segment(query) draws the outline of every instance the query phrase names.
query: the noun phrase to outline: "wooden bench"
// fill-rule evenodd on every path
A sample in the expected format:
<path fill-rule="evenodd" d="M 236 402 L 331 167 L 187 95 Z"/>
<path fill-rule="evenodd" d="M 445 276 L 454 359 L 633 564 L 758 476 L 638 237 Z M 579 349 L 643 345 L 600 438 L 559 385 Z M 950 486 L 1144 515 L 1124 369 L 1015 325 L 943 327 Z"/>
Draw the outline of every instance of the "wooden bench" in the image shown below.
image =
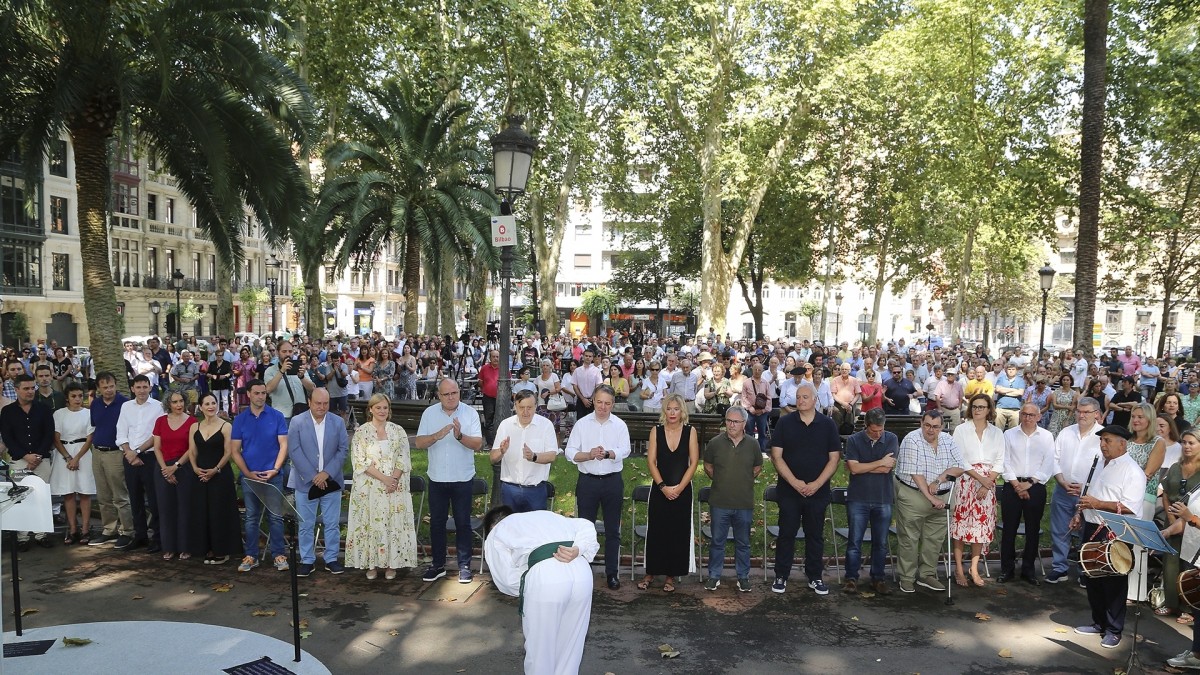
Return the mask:
<path fill-rule="evenodd" d="M 894 433 L 901 441 L 911 432 L 920 428 L 922 416 L 918 415 L 886 415 L 885 430 Z M 865 427 L 864 415 L 859 415 L 855 423 L 855 431 L 862 431 Z M 949 434 L 953 430 L 947 430 Z"/>

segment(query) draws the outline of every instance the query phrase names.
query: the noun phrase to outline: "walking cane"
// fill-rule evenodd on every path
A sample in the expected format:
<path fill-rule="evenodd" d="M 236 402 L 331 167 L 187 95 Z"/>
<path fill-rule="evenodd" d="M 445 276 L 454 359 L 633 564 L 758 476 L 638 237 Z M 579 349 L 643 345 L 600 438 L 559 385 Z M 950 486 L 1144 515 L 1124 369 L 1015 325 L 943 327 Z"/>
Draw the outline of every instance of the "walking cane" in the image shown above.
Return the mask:
<path fill-rule="evenodd" d="M 953 584 L 951 579 L 950 568 L 952 561 L 950 524 L 951 526 L 951 502 L 953 498 L 957 481 L 951 483 L 951 487 L 949 492 L 945 501 L 946 519 L 946 528 L 947 534 L 946 538 L 947 546 L 947 580 L 946 587 L 947 595 L 945 603 L 948 607 L 954 604 L 951 592 Z"/>

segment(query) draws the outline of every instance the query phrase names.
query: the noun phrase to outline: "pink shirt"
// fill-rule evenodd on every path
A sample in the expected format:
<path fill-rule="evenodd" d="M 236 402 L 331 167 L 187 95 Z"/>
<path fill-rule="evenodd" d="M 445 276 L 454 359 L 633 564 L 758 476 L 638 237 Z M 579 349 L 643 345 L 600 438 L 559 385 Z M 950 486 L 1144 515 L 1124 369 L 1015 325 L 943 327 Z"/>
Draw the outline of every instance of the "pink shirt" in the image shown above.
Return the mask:
<path fill-rule="evenodd" d="M 590 399 L 592 396 L 596 387 L 600 384 L 602 377 L 601 370 L 594 365 L 578 367 L 573 374 L 573 382 L 582 396 Z"/>
<path fill-rule="evenodd" d="M 741 395 L 742 405 L 746 410 L 759 414 L 764 412 L 768 412 L 772 409 L 771 394 L 771 388 L 770 384 L 757 379 L 753 377 L 746 377 L 742 389 Z M 766 395 L 766 406 L 760 411 L 756 411 L 754 405 L 758 393 L 762 393 Z"/>
<path fill-rule="evenodd" d="M 1142 365 L 1140 357 L 1136 354 L 1127 356 L 1123 353 L 1118 355 L 1118 359 L 1123 365 L 1124 372 L 1125 376 L 1133 376 L 1139 372 Z"/>

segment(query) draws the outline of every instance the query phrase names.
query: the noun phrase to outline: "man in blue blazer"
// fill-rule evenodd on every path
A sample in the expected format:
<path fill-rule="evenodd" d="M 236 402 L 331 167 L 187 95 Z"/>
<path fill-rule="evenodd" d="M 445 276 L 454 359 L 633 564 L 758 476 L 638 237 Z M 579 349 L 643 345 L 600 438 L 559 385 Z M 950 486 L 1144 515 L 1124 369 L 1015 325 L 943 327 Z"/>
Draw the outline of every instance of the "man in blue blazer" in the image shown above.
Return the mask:
<path fill-rule="evenodd" d="M 324 566 L 331 574 L 341 574 L 345 570 L 339 561 L 341 490 L 344 485 L 343 466 L 349 449 L 349 440 L 344 420 L 336 415 L 329 415 L 330 397 L 324 388 L 313 389 L 309 404 L 309 412 L 295 415 L 290 422 L 288 436 L 288 447 L 293 466 L 287 485 L 295 490 L 296 507 L 300 517 L 299 529 L 300 563 L 297 572 L 298 577 L 307 577 L 313 572 L 315 561 L 315 540 L 314 531 L 319 511 L 325 537 Z"/>

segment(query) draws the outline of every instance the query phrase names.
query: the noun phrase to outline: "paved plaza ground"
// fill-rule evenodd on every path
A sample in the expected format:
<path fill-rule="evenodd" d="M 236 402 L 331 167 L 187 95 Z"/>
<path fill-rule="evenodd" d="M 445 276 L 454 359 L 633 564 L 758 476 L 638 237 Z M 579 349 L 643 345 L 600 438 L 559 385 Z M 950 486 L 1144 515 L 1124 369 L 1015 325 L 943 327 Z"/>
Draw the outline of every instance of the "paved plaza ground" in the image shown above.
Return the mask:
<path fill-rule="evenodd" d="M 833 569 L 826 576 L 833 589 L 827 597 L 817 597 L 796 577 L 785 595 L 773 594 L 757 569 L 752 593 L 737 593 L 729 576 L 717 592 L 705 592 L 693 576 L 672 593 L 636 590 L 626 570 L 621 590 L 607 591 L 598 572 L 591 626 L 581 673 L 675 673 L 1111 673 L 1125 665 L 1131 644 L 1133 614 L 1119 650 L 1101 650 L 1098 639 L 1075 635 L 1070 628 L 1089 619 L 1084 591 L 1071 583 L 1038 588 L 1012 583 L 956 592 L 953 606 L 945 605 L 945 595 L 927 591 L 870 598 L 841 595 Z M 523 641 L 515 601 L 495 591 L 484 574 L 467 586 L 450 579 L 424 585 L 413 571 L 392 582 L 367 580 L 354 569 L 337 578 L 320 569 L 301 581 L 301 616 L 311 634 L 302 645 L 334 673 L 408 672 L 435 673 L 520 673 Z M 245 629 L 291 642 L 288 576 L 267 567 L 238 575 L 232 562 L 216 569 L 195 561 L 166 563 L 144 552 L 125 554 L 102 548 L 65 548 L 59 544 L 50 550 L 35 549 L 21 556 L 22 598 L 26 628 L 103 621 L 183 621 Z M 1150 672 L 1161 672 L 1164 659 L 1187 648 L 1190 630 L 1156 617 L 1146 608 L 1139 625 L 1141 657 Z M 121 663 L 91 663 L 85 646 L 79 649 L 80 673 L 121 672 Z M 4 562 L 4 630 L 13 630 L 10 569 L 7 550 Z M 5 660 L 4 673 L 40 673 L 36 656 Z M 164 660 L 186 653 L 186 646 L 148 644 L 134 638 L 129 649 L 159 649 Z M 164 664 L 163 672 L 205 672 L 206 664 Z M 659 645 L 669 644 L 681 654 L 670 661 L 659 656 Z M 253 617 L 256 609 L 276 610 L 275 616 Z M 226 593 L 212 589 L 223 582 L 233 585 Z"/>

